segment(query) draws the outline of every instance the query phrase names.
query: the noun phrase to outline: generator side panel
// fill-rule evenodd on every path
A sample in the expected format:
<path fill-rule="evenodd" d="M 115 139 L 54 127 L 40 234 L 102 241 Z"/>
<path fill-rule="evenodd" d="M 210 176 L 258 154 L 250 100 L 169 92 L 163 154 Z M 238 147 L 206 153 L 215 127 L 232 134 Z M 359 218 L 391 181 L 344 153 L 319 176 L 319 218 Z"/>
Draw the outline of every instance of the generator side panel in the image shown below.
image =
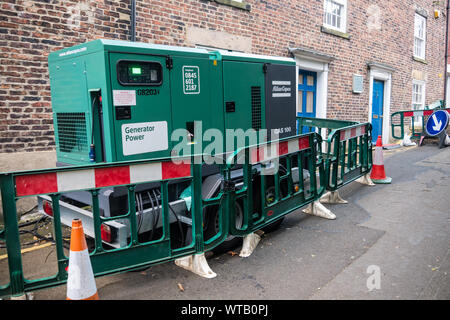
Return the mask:
<path fill-rule="evenodd" d="M 261 129 L 265 129 L 266 118 L 265 105 L 265 84 L 264 63 L 255 62 L 233 61 L 223 61 L 223 68 L 224 100 L 223 111 L 225 115 L 225 129 L 234 130 L 237 134 L 239 129 L 249 133 L 250 131 L 257 132 Z M 235 151 L 237 147 L 241 147 L 244 142 L 246 145 L 258 143 L 251 139 L 248 133 L 246 136 L 242 137 L 227 135 L 226 151 Z M 246 139 L 245 143 L 242 139 Z"/>
<path fill-rule="evenodd" d="M 116 151 L 114 130 L 112 130 L 114 124 L 113 122 L 112 103 L 112 99 L 110 87 L 110 82 L 109 55 L 107 51 L 103 50 L 85 57 L 85 61 L 89 104 L 90 117 L 93 142 L 95 153 L 95 163 L 116 161 Z"/>
<path fill-rule="evenodd" d="M 74 165 L 89 163 L 89 149 L 91 142 L 91 112 L 89 95 L 87 82 L 86 57 L 91 55 L 83 55 L 49 62 L 49 68 L 51 95 L 57 157 L 58 162 Z"/>
<path fill-rule="evenodd" d="M 270 133 L 270 140 L 280 139 L 296 135 L 296 92 L 295 88 L 296 82 L 296 69 L 295 65 L 267 64 L 266 69 L 266 127 Z"/>
<path fill-rule="evenodd" d="M 216 60 L 210 59 L 206 55 L 202 58 L 182 55 L 173 56 L 173 68 L 170 72 L 171 76 L 171 86 L 173 130 L 179 130 L 180 134 L 185 130 L 188 132 L 189 138 L 180 137 L 179 135 L 174 135 L 174 149 L 172 155 L 180 156 L 190 148 L 179 144 L 185 144 L 194 143 L 194 151 L 201 154 L 209 144 L 208 140 L 211 134 L 224 133 L 223 95 L 221 62 Z M 211 151 L 221 152 L 220 147 L 216 150 Z M 180 139 L 175 142 L 175 138 Z"/>

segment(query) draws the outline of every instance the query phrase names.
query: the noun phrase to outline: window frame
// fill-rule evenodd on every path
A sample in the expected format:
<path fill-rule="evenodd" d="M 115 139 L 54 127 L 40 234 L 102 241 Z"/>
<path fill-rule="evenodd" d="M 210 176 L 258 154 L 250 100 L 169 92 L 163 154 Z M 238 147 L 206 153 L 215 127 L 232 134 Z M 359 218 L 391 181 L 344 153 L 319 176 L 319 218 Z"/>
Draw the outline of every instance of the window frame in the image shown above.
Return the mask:
<path fill-rule="evenodd" d="M 412 90 L 412 103 L 411 107 L 413 111 L 418 110 L 424 110 L 425 108 L 425 104 L 426 98 L 425 93 L 426 95 L 426 82 L 422 80 L 418 80 L 414 79 L 412 83 L 413 83 Z M 415 88 L 415 86 L 421 86 L 421 93 L 420 91 L 421 99 L 422 101 L 419 102 L 415 101 L 415 97 L 419 92 L 416 93 Z M 416 125 L 421 123 L 420 118 L 421 117 L 414 117 L 414 124 Z M 415 106 L 420 104 L 420 108 L 416 108 Z"/>
<path fill-rule="evenodd" d="M 348 5 L 348 1 L 346 0 L 324 0 L 323 5 L 323 14 L 322 18 L 323 22 L 323 27 L 343 33 L 347 33 L 347 27 Z M 340 17 L 341 21 L 340 24 L 342 25 L 339 27 L 331 25 L 333 24 L 328 24 L 327 21 L 327 14 L 330 14 L 327 10 L 327 6 L 329 2 L 333 2 L 337 4 L 342 6 L 342 13 Z"/>
<path fill-rule="evenodd" d="M 414 37 L 413 56 L 416 58 L 424 60 L 426 59 L 426 53 L 427 31 L 427 17 L 417 12 L 416 11 L 414 18 Z M 423 23 L 423 36 L 422 38 L 416 34 L 416 32 L 418 28 L 418 22 L 419 18 L 421 20 L 420 23 Z M 420 51 L 421 51 L 418 55 L 417 52 L 417 43 L 416 39 L 422 42 L 423 46 Z"/>

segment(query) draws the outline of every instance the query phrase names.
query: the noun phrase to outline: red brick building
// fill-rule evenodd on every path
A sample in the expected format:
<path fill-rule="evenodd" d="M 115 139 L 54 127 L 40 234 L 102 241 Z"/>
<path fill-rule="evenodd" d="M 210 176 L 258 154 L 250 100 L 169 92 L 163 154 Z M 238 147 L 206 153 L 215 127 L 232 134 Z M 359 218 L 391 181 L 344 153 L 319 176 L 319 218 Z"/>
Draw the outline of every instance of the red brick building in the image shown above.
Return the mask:
<path fill-rule="evenodd" d="M 172 45 L 227 49 L 259 54 L 295 57 L 298 67 L 298 113 L 315 116 L 374 122 L 385 143 L 389 140 L 390 128 L 389 115 L 398 110 L 420 108 L 444 97 L 446 9 L 446 1 L 406 0 L 264 0 L 135 0 L 136 23 L 133 29 L 133 0 L 82 0 L 78 1 L 44 0 L 2 0 L 0 10 L 0 153 L 42 151 L 54 149 L 51 101 L 47 65 L 47 56 L 49 52 L 98 38 L 131 40 L 134 29 L 136 41 Z"/>

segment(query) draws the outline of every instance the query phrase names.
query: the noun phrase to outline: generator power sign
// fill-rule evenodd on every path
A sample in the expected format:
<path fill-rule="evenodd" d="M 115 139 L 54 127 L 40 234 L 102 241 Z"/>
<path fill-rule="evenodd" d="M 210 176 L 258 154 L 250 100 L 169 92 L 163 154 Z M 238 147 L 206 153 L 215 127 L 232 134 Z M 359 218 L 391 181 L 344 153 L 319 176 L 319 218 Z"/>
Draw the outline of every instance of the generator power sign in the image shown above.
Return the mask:
<path fill-rule="evenodd" d="M 200 76 L 199 67 L 197 66 L 183 66 L 182 70 L 183 74 L 183 90 L 184 94 L 200 94 Z"/>
<path fill-rule="evenodd" d="M 123 153 L 125 156 L 145 153 L 159 151 L 168 149 L 168 127 L 166 121 L 159 121 L 155 122 L 148 122 L 124 124 L 122 126 L 122 141 Z"/>

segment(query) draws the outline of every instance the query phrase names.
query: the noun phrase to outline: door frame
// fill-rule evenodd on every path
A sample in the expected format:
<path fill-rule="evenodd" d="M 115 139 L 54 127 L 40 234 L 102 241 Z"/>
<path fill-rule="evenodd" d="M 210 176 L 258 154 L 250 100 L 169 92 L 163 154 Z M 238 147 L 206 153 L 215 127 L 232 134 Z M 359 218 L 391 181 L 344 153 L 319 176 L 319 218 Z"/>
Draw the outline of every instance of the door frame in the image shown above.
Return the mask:
<path fill-rule="evenodd" d="M 296 88 L 298 88 L 298 76 L 299 70 L 311 71 L 317 73 L 316 84 L 316 118 L 327 118 L 327 106 L 328 84 L 328 79 L 329 65 L 335 58 L 322 53 L 315 52 L 309 49 L 299 48 L 289 48 L 289 50 L 296 60 Z M 296 106 L 298 106 L 298 90 L 296 90 Z"/>
<path fill-rule="evenodd" d="M 373 86 L 374 80 L 384 81 L 384 89 L 383 110 L 382 133 L 382 144 L 388 144 L 391 135 L 390 130 L 390 115 L 391 99 L 392 77 L 392 73 L 396 70 L 391 67 L 374 63 L 368 63 L 369 71 L 369 95 L 368 118 L 368 122 L 372 123 L 372 115 L 373 93 Z"/>

